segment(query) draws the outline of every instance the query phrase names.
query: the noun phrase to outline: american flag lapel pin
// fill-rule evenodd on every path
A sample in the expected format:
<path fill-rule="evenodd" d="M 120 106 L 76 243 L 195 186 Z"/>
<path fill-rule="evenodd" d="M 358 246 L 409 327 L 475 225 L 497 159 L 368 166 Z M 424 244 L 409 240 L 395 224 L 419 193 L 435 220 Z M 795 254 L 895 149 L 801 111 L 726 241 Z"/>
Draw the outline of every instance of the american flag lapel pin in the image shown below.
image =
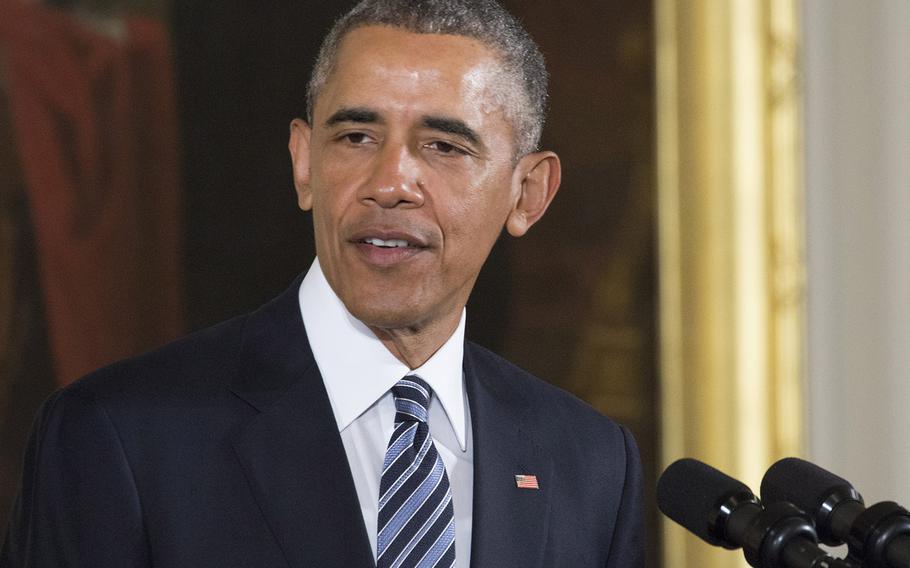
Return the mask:
<path fill-rule="evenodd" d="M 538 481 L 536 475 L 522 474 L 517 474 L 513 477 L 515 477 L 516 486 L 520 489 L 530 489 L 539 490 L 539 486 Z"/>

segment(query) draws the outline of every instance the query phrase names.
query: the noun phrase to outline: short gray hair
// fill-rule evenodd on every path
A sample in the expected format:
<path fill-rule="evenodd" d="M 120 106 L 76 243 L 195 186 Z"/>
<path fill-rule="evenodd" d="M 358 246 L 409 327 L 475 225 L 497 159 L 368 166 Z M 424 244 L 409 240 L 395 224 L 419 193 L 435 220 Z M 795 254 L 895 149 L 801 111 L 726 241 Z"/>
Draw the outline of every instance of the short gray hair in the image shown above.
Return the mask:
<path fill-rule="evenodd" d="M 308 85 L 306 105 L 307 120 L 312 124 L 316 98 L 333 70 L 341 42 L 346 34 L 356 28 L 373 25 L 383 25 L 401 28 L 414 33 L 457 35 L 476 39 L 498 55 L 511 92 L 519 97 L 505 109 L 507 117 L 513 124 L 516 157 L 537 150 L 545 120 L 547 100 L 547 73 L 543 56 L 538 47 L 519 21 L 494 0 L 363 0 L 335 22 L 322 44 Z"/>

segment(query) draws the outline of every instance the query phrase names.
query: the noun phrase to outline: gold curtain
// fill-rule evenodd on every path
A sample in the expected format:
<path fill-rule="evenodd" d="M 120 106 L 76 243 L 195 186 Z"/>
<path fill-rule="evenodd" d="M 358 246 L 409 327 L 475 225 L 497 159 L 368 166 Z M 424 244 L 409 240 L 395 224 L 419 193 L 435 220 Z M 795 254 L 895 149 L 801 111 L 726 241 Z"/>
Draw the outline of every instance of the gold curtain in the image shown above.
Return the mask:
<path fill-rule="evenodd" d="M 778 457 L 799 454 L 802 446 L 803 224 L 800 167 L 797 0 L 656 0 L 657 49 L 658 213 L 660 272 L 661 392 L 661 452 L 663 467 L 682 456 L 696 457 L 747 483 L 757 494 L 762 472 Z M 713 548 L 665 520 L 664 566 L 712 568 L 747 566 L 741 553 Z"/>

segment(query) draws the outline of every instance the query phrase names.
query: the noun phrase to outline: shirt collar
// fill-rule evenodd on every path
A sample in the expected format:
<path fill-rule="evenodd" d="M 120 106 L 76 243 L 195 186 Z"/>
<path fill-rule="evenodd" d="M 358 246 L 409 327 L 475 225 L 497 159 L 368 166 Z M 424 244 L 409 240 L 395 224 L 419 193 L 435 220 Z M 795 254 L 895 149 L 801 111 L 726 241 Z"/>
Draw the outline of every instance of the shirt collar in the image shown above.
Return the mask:
<path fill-rule="evenodd" d="M 299 303 L 309 342 L 327 390 L 339 431 L 342 431 L 393 387 L 397 381 L 409 374 L 418 375 L 432 387 L 436 397 L 440 401 L 451 424 L 462 451 L 466 450 L 466 423 L 463 387 L 463 361 L 465 314 L 463 309 L 457 328 L 445 343 L 419 368 L 412 370 L 394 356 L 370 330 L 367 326 L 352 316 L 326 280 L 317 258 L 313 263 L 299 288 Z"/>

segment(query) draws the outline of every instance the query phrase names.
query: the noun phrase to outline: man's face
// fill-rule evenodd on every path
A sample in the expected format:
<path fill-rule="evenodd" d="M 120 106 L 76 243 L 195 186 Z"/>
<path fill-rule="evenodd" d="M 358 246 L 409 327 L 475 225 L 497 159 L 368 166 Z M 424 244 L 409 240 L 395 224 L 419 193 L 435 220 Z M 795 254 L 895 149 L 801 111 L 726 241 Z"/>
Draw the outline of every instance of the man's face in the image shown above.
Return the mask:
<path fill-rule="evenodd" d="M 527 172 L 513 164 L 513 131 L 501 108 L 506 91 L 501 83 L 501 68 L 492 51 L 470 38 L 447 35 L 416 34 L 390 27 L 374 26 L 353 29 L 343 40 L 334 69 L 317 97 L 311 127 L 299 121 L 292 123 L 291 147 L 300 207 L 313 210 L 317 255 L 329 283 L 355 318 L 377 328 L 419 330 L 434 323 L 454 328 L 482 265 L 504 225 L 514 212 L 522 194 L 522 178 Z"/>

